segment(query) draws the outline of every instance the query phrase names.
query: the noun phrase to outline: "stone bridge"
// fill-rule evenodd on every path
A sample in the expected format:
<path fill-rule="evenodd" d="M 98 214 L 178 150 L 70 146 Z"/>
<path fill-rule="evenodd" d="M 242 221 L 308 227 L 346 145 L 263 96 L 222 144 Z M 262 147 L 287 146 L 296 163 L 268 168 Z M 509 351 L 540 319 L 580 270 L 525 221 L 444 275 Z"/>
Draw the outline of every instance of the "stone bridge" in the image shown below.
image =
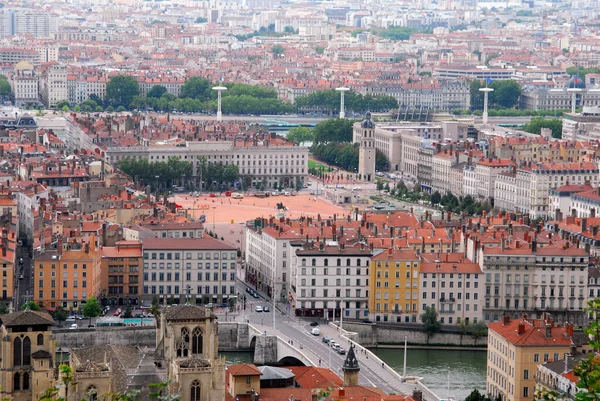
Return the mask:
<path fill-rule="evenodd" d="M 315 366 L 315 364 L 303 351 L 299 346 L 293 345 L 286 340 L 279 336 L 271 334 L 267 334 L 265 331 L 261 331 L 251 324 L 247 324 L 249 330 L 250 342 L 250 347 L 254 349 L 254 363 L 260 365 L 294 365 Z"/>

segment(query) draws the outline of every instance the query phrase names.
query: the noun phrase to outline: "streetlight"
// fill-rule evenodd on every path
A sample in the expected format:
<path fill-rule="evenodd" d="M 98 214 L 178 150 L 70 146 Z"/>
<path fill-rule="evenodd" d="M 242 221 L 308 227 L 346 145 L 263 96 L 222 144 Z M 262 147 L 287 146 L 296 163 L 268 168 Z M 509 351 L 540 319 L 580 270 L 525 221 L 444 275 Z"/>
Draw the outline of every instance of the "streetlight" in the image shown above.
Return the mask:
<path fill-rule="evenodd" d="M 222 122 L 221 100 L 221 96 L 222 91 L 227 90 L 227 88 L 223 86 L 216 86 L 211 89 L 217 91 L 218 95 L 218 103 L 217 118 L 217 122 Z"/>
<path fill-rule="evenodd" d="M 340 107 L 339 118 L 341 119 L 345 118 L 344 101 L 344 92 L 351 90 L 349 89 L 351 88 L 343 87 L 339 87 L 334 90 L 341 92 L 340 93 L 341 97 L 340 98 Z"/>

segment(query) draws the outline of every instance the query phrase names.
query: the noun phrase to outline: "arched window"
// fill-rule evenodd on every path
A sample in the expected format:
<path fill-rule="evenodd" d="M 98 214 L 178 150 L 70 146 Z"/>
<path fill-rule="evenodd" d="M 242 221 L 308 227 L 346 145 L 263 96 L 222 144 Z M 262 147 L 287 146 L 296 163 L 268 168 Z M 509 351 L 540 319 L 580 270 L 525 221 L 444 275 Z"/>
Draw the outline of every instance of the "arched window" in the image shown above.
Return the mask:
<path fill-rule="evenodd" d="M 316 266 L 316 260 L 314 257 L 311 262 L 312 262 L 312 266 Z"/>
<path fill-rule="evenodd" d="M 19 373 L 17 372 L 15 372 L 13 378 L 13 391 L 17 391 L 21 390 L 21 386 L 20 379 L 21 377 Z"/>
<path fill-rule="evenodd" d="M 301 262 L 301 266 L 306 266 L 306 260 L 304 257 Z"/>
<path fill-rule="evenodd" d="M 202 354 L 203 352 L 203 341 L 201 328 L 197 327 L 193 329 L 192 338 L 192 354 Z"/>
<path fill-rule="evenodd" d="M 23 382 L 22 389 L 25 390 L 29 390 L 30 388 L 29 378 L 29 374 L 28 372 L 24 372 L 23 375 Z"/>
<path fill-rule="evenodd" d="M 346 266 L 351 266 L 351 262 L 349 258 L 347 258 L 346 262 Z"/>
<path fill-rule="evenodd" d="M 324 266 L 328 266 L 328 259 L 326 259 L 328 258 L 324 259 Z"/>
<path fill-rule="evenodd" d="M 39 346 L 43 346 L 44 344 L 44 338 L 43 334 L 39 333 L 41 334 L 38 334 L 37 339 L 37 345 Z"/>
<path fill-rule="evenodd" d="M 191 384 L 190 389 L 190 401 L 200 401 L 201 399 L 200 388 L 200 384 L 198 380 L 194 380 Z"/>
<path fill-rule="evenodd" d="M 177 357 L 187 357 L 189 353 L 190 338 L 189 331 L 189 330 L 185 327 L 181 329 L 181 338 L 179 339 L 179 343 L 177 347 L 177 352 L 176 350 Z"/>
<path fill-rule="evenodd" d="M 91 385 L 87 388 L 86 392 L 86 396 L 88 401 L 97 401 L 97 390 L 96 386 L 92 385 Z"/>
<path fill-rule="evenodd" d="M 31 342 L 28 336 L 23 339 L 23 366 L 27 366 L 31 365 Z"/>
<path fill-rule="evenodd" d="M 341 259 L 338 258 L 337 261 L 337 266 L 341 266 Z"/>
<path fill-rule="evenodd" d="M 16 366 L 21 366 L 22 364 L 22 343 L 21 339 L 17 337 L 14 341 L 13 354 L 13 365 Z"/>

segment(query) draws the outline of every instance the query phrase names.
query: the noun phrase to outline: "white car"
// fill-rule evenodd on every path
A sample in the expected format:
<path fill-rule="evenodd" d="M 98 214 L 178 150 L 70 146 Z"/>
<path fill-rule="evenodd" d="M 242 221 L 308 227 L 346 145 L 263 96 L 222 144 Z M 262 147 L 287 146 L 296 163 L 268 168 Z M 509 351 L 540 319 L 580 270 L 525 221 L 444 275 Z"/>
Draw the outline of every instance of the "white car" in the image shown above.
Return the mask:
<path fill-rule="evenodd" d="M 290 196 L 291 194 L 291 192 L 287 191 L 285 191 L 284 194 L 284 196 Z"/>
<path fill-rule="evenodd" d="M 70 327 L 70 329 L 77 329 L 78 327 L 78 325 L 76 324 L 71 324 Z"/>
<path fill-rule="evenodd" d="M 262 306 L 255 306 L 255 311 L 258 312 L 263 312 L 263 310 Z"/>
<path fill-rule="evenodd" d="M 320 334 L 320 328 L 316 327 L 314 327 L 313 329 L 312 327 L 311 333 L 312 335 L 319 336 Z"/>

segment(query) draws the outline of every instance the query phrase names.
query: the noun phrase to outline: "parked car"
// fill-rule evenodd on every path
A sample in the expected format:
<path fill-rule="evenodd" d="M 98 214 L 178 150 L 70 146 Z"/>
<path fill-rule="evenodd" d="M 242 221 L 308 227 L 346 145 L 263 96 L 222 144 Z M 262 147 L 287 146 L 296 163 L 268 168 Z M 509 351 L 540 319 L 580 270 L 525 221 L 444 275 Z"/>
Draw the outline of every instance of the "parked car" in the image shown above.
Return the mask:
<path fill-rule="evenodd" d="M 76 324 L 71 324 L 70 327 L 70 329 L 77 329 L 78 327 L 78 325 Z"/>
<path fill-rule="evenodd" d="M 213 193 L 210 193 L 209 197 L 213 198 L 217 196 Z"/>
<path fill-rule="evenodd" d="M 318 326 L 319 324 L 318 322 L 314 321 L 310 323 L 310 326 L 315 327 L 313 326 Z"/>
<path fill-rule="evenodd" d="M 323 337 L 322 340 L 322 342 L 327 344 L 328 343 L 332 340 L 331 339 L 327 337 Z"/>
<path fill-rule="evenodd" d="M 314 327 L 313 329 L 312 327 L 311 333 L 312 335 L 319 336 L 320 334 L 320 328 L 316 327 Z"/>
<path fill-rule="evenodd" d="M 263 310 L 262 306 L 258 305 L 256 306 L 255 307 L 255 311 L 258 312 L 263 312 Z"/>

